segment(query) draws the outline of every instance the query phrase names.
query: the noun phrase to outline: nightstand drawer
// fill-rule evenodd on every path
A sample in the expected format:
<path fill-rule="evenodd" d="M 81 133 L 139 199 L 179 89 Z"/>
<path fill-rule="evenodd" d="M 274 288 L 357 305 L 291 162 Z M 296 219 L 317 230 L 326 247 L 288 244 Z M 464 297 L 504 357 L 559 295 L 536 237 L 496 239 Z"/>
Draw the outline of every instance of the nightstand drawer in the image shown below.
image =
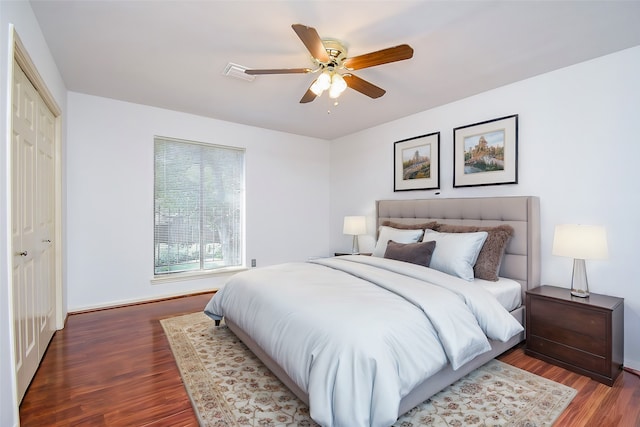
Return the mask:
<path fill-rule="evenodd" d="M 560 342 L 568 346 L 601 356 L 604 356 L 607 349 L 607 313 L 587 309 L 547 300 L 533 299 L 529 302 L 531 306 L 531 320 L 530 331 L 531 335 L 542 337 L 550 341 Z"/>
<path fill-rule="evenodd" d="M 603 356 L 600 356 L 565 345 L 558 342 L 552 341 L 536 336 L 531 336 L 527 342 L 527 348 L 566 363 L 582 367 L 584 369 L 604 375 L 609 374 L 609 367 L 607 359 Z"/>
<path fill-rule="evenodd" d="M 607 328 L 606 313 L 595 311 L 589 308 L 582 308 L 578 306 L 550 300 L 533 299 L 531 302 L 531 307 L 533 311 L 534 320 L 545 319 L 556 319 L 556 327 L 580 334 L 602 337 L 605 333 Z"/>

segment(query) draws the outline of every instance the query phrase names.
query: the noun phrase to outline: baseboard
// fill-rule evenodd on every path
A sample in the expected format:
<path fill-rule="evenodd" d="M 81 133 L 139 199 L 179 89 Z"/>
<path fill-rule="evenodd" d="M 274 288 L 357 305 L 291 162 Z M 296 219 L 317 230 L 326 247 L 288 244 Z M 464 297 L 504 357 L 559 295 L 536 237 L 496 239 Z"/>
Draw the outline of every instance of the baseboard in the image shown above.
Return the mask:
<path fill-rule="evenodd" d="M 216 292 L 218 288 L 204 291 L 186 293 L 182 293 L 167 295 L 149 299 L 147 298 L 123 301 L 115 303 L 111 303 L 103 305 L 89 306 L 69 311 L 68 311 L 67 315 L 87 313 L 92 312 L 105 310 L 124 307 L 139 305 L 163 301 L 187 297 L 207 294 Z"/>
<path fill-rule="evenodd" d="M 624 368 L 623 366 L 623 370 L 639 377 L 640 377 L 640 371 L 625 366 Z"/>

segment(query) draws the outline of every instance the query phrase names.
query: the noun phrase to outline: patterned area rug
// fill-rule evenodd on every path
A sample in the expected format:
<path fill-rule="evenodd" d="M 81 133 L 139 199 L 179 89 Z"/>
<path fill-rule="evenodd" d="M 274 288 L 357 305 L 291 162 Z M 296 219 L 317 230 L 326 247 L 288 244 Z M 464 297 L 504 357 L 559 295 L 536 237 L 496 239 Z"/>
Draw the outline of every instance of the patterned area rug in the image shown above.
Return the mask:
<path fill-rule="evenodd" d="M 317 426 L 310 417 L 308 408 L 275 377 L 226 326 L 215 327 L 214 322 L 201 312 L 162 320 L 162 325 L 168 338 L 186 388 L 202 426 Z M 428 426 L 551 426 L 575 396 L 576 390 L 535 375 L 493 359 L 486 364 L 402 416 L 393 426 L 399 427 Z"/>

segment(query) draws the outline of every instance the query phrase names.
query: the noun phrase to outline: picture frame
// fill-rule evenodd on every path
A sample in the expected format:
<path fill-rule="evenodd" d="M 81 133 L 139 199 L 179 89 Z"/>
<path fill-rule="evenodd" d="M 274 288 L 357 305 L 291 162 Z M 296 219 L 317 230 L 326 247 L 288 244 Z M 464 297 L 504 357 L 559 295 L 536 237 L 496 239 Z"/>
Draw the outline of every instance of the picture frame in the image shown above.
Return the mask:
<path fill-rule="evenodd" d="M 394 192 L 420 190 L 439 189 L 440 173 L 439 167 L 440 145 L 440 132 L 431 133 L 401 140 L 394 143 Z"/>
<path fill-rule="evenodd" d="M 454 165 L 453 187 L 461 187 L 508 184 L 517 184 L 518 180 L 518 114 L 458 127 L 453 130 L 454 146 Z"/>

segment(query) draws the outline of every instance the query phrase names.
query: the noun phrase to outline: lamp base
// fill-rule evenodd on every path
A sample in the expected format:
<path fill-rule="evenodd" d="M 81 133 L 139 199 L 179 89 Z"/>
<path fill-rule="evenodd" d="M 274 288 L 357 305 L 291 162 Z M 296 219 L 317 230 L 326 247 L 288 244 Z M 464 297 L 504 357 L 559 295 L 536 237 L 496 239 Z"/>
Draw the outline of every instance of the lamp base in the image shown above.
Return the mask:
<path fill-rule="evenodd" d="M 588 298 L 590 294 L 589 293 L 588 291 L 580 290 L 573 290 L 572 288 L 571 293 L 571 295 L 578 297 L 584 298 Z"/>
<path fill-rule="evenodd" d="M 353 236 L 352 253 L 354 255 L 359 254 L 359 251 L 358 236 L 356 235 Z"/>
<path fill-rule="evenodd" d="M 587 276 L 586 272 L 585 259 L 574 259 L 572 279 L 571 295 L 578 297 L 585 298 L 589 298 L 589 292 Z"/>

